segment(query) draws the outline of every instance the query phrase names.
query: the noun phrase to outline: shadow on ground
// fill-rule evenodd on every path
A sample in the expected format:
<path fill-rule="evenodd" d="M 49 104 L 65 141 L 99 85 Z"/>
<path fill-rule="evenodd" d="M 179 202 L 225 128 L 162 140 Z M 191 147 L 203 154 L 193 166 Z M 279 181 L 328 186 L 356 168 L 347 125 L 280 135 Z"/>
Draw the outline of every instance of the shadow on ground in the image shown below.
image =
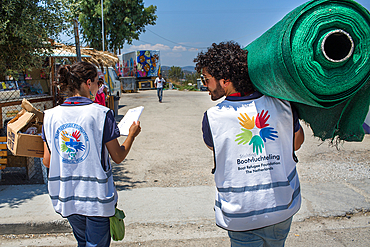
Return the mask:
<path fill-rule="evenodd" d="M 6 204 L 11 208 L 17 207 L 22 204 L 26 201 L 31 199 L 36 196 L 46 194 L 48 194 L 47 184 L 43 184 L 41 185 L 6 185 L 0 186 L 0 193 L 2 194 L 0 198 L 0 208 L 4 207 L 4 204 Z"/>
<path fill-rule="evenodd" d="M 117 164 L 113 162 L 112 167 L 113 165 L 113 176 L 115 183 L 116 188 L 118 191 L 123 190 L 130 190 L 135 188 L 137 184 L 147 183 L 147 181 L 145 181 L 133 180 L 131 176 L 130 177 L 130 172 L 123 166 L 125 166 L 125 162 L 129 161 L 129 159 L 127 159 L 122 162 L 123 163 Z"/>

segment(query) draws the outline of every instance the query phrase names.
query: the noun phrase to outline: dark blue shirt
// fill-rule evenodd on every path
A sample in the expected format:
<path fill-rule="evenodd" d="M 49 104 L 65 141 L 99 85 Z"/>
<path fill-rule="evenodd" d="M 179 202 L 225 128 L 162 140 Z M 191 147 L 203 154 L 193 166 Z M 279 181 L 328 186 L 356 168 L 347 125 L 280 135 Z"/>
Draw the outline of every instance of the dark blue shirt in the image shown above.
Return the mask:
<path fill-rule="evenodd" d="M 203 138 L 206 145 L 210 147 L 214 146 L 211 132 L 208 120 L 207 113 L 205 111 L 202 123 Z M 263 94 L 257 91 L 252 94 L 247 96 L 229 96 L 225 98 L 225 100 L 234 101 L 254 100 L 263 96 Z M 298 115 L 295 109 L 292 107 L 293 116 L 294 122 L 294 131 L 297 132 L 301 127 L 299 121 Z"/>

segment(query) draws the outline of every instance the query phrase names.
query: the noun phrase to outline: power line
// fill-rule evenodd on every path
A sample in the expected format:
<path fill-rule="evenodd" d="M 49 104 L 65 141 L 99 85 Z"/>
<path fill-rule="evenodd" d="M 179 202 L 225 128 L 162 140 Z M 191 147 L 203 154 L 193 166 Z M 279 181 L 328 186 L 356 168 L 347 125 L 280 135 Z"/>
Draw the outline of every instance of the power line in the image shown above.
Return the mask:
<path fill-rule="evenodd" d="M 147 30 L 159 37 L 165 40 L 174 44 L 180 45 L 185 47 L 197 49 L 207 49 L 207 47 L 199 47 L 189 46 L 175 42 L 168 39 L 154 32 L 147 28 L 145 29 Z"/>
<path fill-rule="evenodd" d="M 154 32 L 147 28 L 146 30 L 165 40 L 174 44 L 180 45 L 185 47 L 197 49 L 206 49 L 209 47 L 199 47 L 189 46 L 175 42 L 164 37 Z M 232 40 L 237 40 L 241 38 L 247 37 L 261 32 L 265 30 L 263 29 L 259 30 L 258 30 L 252 33 L 250 33 L 246 35 L 241 36 Z M 143 42 L 153 45 L 152 43 L 141 40 Z"/>
<path fill-rule="evenodd" d="M 143 43 L 153 45 L 153 46 L 156 44 L 154 44 L 150 42 L 149 42 L 139 39 L 138 41 Z"/>
<path fill-rule="evenodd" d="M 71 38 L 65 41 L 60 42 L 67 45 L 71 45 L 71 43 L 68 43 L 73 39 L 75 38 L 73 37 L 69 37 Z"/>

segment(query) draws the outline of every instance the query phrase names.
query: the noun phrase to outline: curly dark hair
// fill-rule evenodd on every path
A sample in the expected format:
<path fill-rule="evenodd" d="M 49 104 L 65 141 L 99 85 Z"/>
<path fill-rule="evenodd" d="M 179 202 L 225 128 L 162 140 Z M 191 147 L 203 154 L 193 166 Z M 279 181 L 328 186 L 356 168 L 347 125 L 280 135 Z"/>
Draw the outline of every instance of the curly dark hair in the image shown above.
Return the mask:
<path fill-rule="evenodd" d="M 93 81 L 97 75 L 97 71 L 96 67 L 92 64 L 87 62 L 78 62 L 71 65 L 65 65 L 60 68 L 58 72 L 58 81 L 54 84 L 59 85 L 60 91 L 67 92 L 71 97 L 75 90 L 80 90 L 81 83 L 85 83 L 89 79 Z"/>
<path fill-rule="evenodd" d="M 222 42 L 219 44 L 213 43 L 212 47 L 208 48 L 207 53 L 200 52 L 194 60 L 196 64 L 196 69 L 198 73 L 201 73 L 202 69 L 206 69 L 209 74 L 213 77 L 218 80 L 222 79 L 226 80 L 230 80 L 236 90 L 242 94 L 250 92 L 254 90 L 252 83 L 249 77 L 247 63 L 247 51 L 242 49 L 239 44 L 233 41 L 226 42 Z"/>

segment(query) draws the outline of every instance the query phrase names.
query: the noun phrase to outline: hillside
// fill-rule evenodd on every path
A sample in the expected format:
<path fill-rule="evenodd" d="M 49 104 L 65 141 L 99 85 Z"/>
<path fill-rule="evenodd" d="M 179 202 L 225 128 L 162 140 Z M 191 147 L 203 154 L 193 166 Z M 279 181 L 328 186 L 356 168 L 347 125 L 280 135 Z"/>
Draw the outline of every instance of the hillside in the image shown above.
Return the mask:
<path fill-rule="evenodd" d="M 195 66 L 184 66 L 186 67 L 181 67 L 182 70 L 185 74 L 190 73 L 195 73 Z M 162 72 L 165 73 L 172 67 L 170 66 L 161 66 Z"/>

